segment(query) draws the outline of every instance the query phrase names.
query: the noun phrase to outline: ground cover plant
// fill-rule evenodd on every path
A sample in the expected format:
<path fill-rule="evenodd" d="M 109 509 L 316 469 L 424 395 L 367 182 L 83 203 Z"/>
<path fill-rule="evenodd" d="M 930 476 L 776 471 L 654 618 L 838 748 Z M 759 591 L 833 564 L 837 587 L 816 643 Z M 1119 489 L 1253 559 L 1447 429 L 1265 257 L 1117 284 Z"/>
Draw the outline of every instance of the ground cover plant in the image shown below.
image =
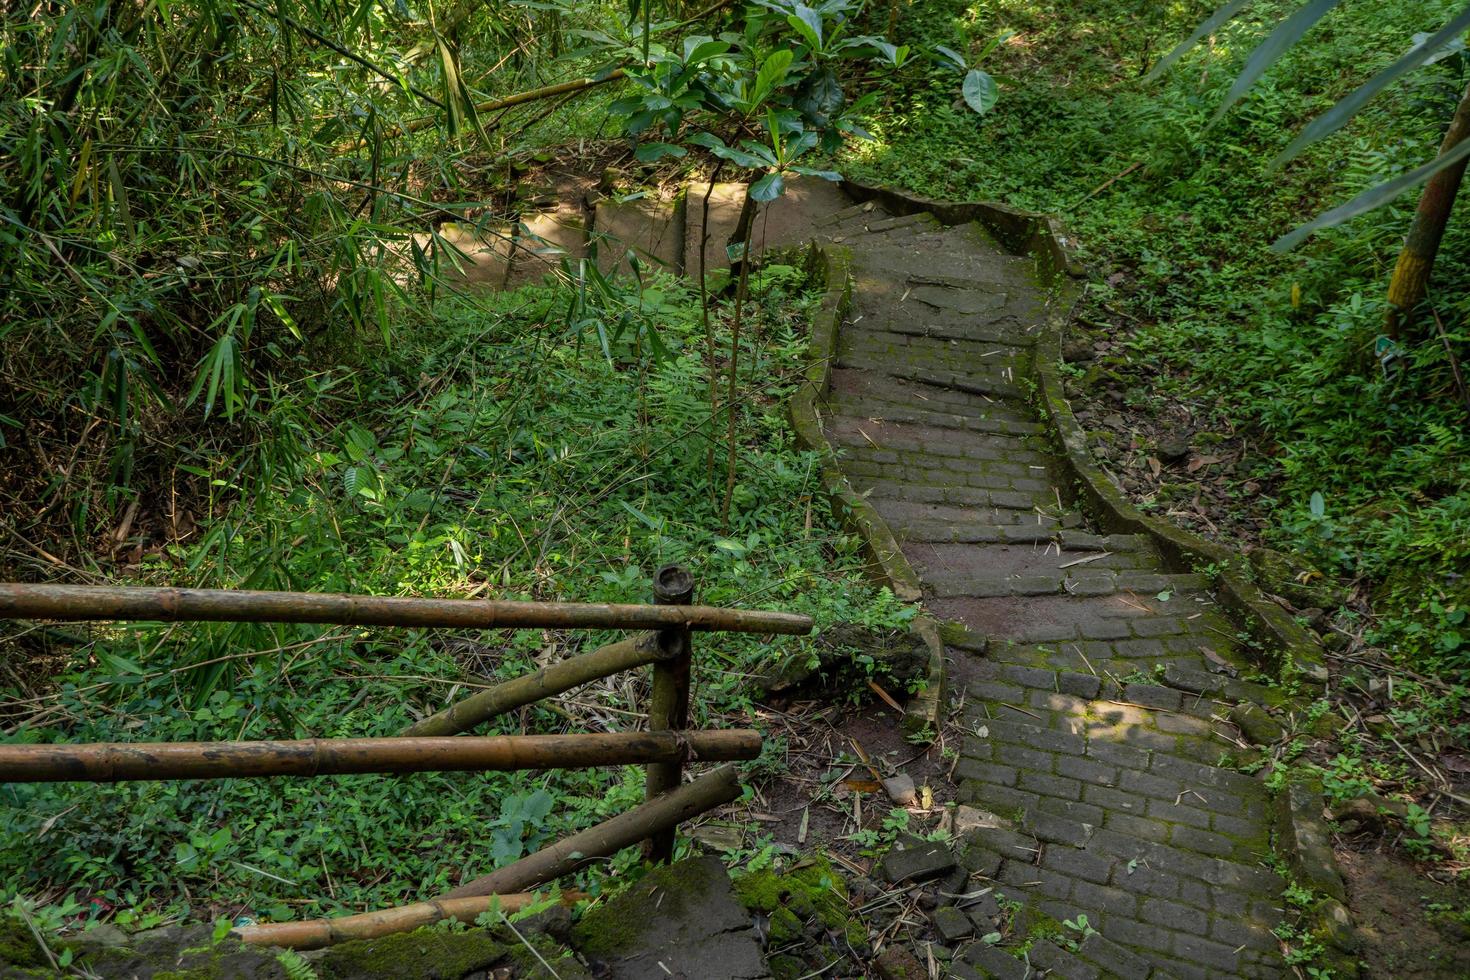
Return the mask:
<path fill-rule="evenodd" d="M 188 541 L 151 550 L 130 575 L 131 580 L 246 587 L 624 602 L 647 600 L 652 569 L 673 560 L 693 568 L 700 602 L 801 610 L 819 619 L 897 628 L 908 614 L 888 593 L 863 583 L 853 541 L 833 531 L 810 454 L 794 450 L 778 403 L 801 369 L 810 296 L 800 270 L 771 264 L 754 279 L 744 354 L 755 378 L 737 412 L 741 459 L 730 533 L 719 533 L 719 485 L 706 475 L 703 326 L 692 286 L 669 279 L 618 290 L 572 321 L 563 316 L 572 291 L 555 285 L 446 304 L 369 368 L 325 367 L 274 394 L 266 469 L 239 490 L 237 504 L 214 511 L 208 529 Z M 31 849 L 6 848 L 0 871 L 6 895 L 57 902 L 130 924 L 175 915 L 280 918 L 376 906 L 444 890 L 465 870 L 510 861 L 560 835 L 620 812 L 643 797 L 641 769 L 544 774 L 425 774 L 396 778 L 6 786 L 0 798 L 8 834 L 34 839 Z M 389 735 L 476 683 L 513 676 L 611 637 L 586 633 L 397 631 L 257 626 L 131 624 L 73 649 L 50 691 L 9 700 L 7 726 L 21 741 L 198 740 Z M 806 642 L 730 635 L 698 642 L 697 722 L 719 724 L 749 709 L 750 678 L 810 653 Z M 644 678 L 627 676 L 502 721 L 500 732 L 628 730 L 640 719 Z M 716 328 L 728 344 L 730 309 L 715 309 Z"/>

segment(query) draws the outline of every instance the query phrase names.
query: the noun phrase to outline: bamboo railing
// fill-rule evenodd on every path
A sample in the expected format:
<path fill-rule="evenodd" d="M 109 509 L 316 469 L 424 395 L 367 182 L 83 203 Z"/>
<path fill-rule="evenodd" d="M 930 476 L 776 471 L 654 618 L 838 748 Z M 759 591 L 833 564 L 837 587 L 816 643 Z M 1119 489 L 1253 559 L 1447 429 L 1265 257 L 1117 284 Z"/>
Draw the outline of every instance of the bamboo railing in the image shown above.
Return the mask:
<path fill-rule="evenodd" d="M 241 778 L 433 771 L 505 771 L 640 764 L 647 766 L 645 803 L 427 901 L 352 916 L 236 928 L 234 936 L 247 943 L 305 949 L 411 929 L 448 918 L 471 919 L 490 908 L 512 911 L 536 900 L 528 891 L 641 841 L 650 860 L 670 860 L 678 824 L 738 798 L 741 789 L 734 766 L 726 765 L 685 784 L 682 770 L 689 762 L 750 760 L 760 755 L 762 739 L 756 731 L 688 731 L 694 632 L 744 632 L 797 635 L 811 632 L 811 618 L 792 614 L 693 605 L 694 581 L 686 569 L 671 564 L 654 574 L 652 605 L 518 602 L 273 592 L 0 583 L 0 619 L 285 622 L 364 626 L 467 628 L 589 628 L 645 631 L 471 695 L 411 725 L 396 737 L 245 742 L 50 744 L 0 745 L 0 782 L 95 781 Z M 650 664 L 653 670 L 646 732 L 505 736 L 464 735 L 492 718 L 599 679 Z"/>

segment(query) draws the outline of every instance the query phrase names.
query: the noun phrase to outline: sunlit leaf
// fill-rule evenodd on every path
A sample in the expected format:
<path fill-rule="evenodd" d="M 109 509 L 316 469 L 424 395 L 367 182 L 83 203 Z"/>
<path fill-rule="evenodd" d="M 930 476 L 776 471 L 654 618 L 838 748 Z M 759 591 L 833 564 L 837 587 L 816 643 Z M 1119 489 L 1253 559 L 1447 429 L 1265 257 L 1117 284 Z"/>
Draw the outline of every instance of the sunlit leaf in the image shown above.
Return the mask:
<path fill-rule="evenodd" d="M 987 113 L 998 101 L 998 88 L 992 76 L 980 69 L 971 69 L 966 75 L 962 89 L 963 97 L 972 110 L 981 115 Z"/>
<path fill-rule="evenodd" d="M 780 197 L 784 191 L 785 185 L 783 176 L 779 173 L 772 173 L 764 176 L 751 185 L 749 193 L 752 199 L 761 203 L 766 203 Z"/>

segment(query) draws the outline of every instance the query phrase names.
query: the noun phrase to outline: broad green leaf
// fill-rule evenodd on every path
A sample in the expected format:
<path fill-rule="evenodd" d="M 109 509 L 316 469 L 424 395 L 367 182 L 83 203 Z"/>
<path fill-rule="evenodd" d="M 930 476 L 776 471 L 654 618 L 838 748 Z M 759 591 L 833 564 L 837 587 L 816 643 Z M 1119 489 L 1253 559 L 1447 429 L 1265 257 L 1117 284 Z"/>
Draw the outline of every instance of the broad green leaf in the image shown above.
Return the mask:
<path fill-rule="evenodd" d="M 962 89 L 963 96 L 967 104 L 978 114 L 983 115 L 995 105 L 998 99 L 998 89 L 993 77 L 981 69 L 971 69 L 966 75 Z"/>
<path fill-rule="evenodd" d="M 820 52 L 823 48 L 822 30 L 823 26 L 821 14 L 809 7 L 798 3 L 795 8 L 795 13 L 787 16 L 787 22 L 803 39 L 814 52 Z"/>
<path fill-rule="evenodd" d="M 965 58 L 951 48 L 940 45 L 934 47 L 934 52 L 940 55 L 951 63 L 960 71 L 966 70 L 967 66 L 967 62 Z"/>
<path fill-rule="evenodd" d="M 1162 58 L 1145 76 L 1145 81 L 1152 80 L 1164 72 L 1192 47 L 1205 37 L 1213 33 L 1246 6 L 1252 0 L 1230 0 L 1197 27 L 1187 39 Z"/>
<path fill-rule="evenodd" d="M 1391 65 L 1378 73 L 1353 92 L 1339 101 L 1327 112 L 1313 120 L 1271 163 L 1268 170 L 1273 171 L 1297 156 L 1307 146 L 1332 134 L 1344 125 L 1381 91 L 1411 71 L 1428 63 L 1435 53 L 1455 42 L 1470 26 L 1470 5 L 1434 35 L 1416 35 L 1416 45 L 1406 54 Z"/>
<path fill-rule="evenodd" d="M 751 185 L 749 193 L 752 199 L 761 203 L 766 203 L 780 197 L 784 190 L 785 185 L 783 176 L 778 172 L 768 174 L 761 178 Z"/>
<path fill-rule="evenodd" d="M 822 170 L 804 167 L 797 166 L 789 168 L 799 174 L 818 178 L 833 182 L 841 182 L 843 178 L 839 172 L 828 170 Z"/>
<path fill-rule="evenodd" d="M 687 151 L 684 147 L 662 142 L 647 142 L 639 145 L 635 151 L 635 158 L 644 163 L 653 163 L 667 156 L 682 157 L 686 155 Z"/>
<path fill-rule="evenodd" d="M 1320 491 L 1314 491 L 1310 498 L 1309 505 L 1311 514 L 1315 517 L 1320 518 L 1325 515 L 1325 501 L 1324 497 Z"/>
<path fill-rule="evenodd" d="M 684 64 L 689 65 L 695 65 L 728 52 L 731 46 L 728 42 L 714 40 L 706 36 L 694 36 L 684 39 Z"/>
<path fill-rule="evenodd" d="M 783 79 L 794 57 L 793 51 L 784 49 L 772 53 L 761 66 L 750 96 L 748 110 L 758 107 Z"/>
<path fill-rule="evenodd" d="M 1470 140 L 1465 140 L 1427 164 L 1368 190 L 1347 203 L 1322 214 L 1279 239 L 1271 247 L 1277 253 L 1288 251 L 1317 231 L 1335 226 L 1384 205 L 1405 191 L 1426 181 L 1436 173 L 1470 156 Z"/>
<path fill-rule="evenodd" d="M 1213 121 L 1218 121 L 1253 86 L 1255 82 L 1323 17 L 1337 5 L 1340 0 L 1312 0 L 1279 24 L 1251 53 L 1244 68 L 1233 84 L 1224 102 L 1216 112 Z"/>

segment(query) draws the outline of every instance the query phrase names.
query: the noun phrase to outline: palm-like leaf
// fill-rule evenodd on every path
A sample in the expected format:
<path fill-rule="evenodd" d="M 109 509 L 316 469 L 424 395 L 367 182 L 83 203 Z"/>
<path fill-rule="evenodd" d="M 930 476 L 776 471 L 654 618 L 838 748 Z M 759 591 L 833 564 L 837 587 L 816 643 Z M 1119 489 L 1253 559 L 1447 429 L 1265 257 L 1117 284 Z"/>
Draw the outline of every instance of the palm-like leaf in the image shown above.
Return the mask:
<path fill-rule="evenodd" d="M 1439 171 L 1470 157 L 1470 140 L 1461 142 L 1432 161 L 1398 177 L 1369 189 L 1350 201 L 1326 212 L 1279 239 L 1272 246 L 1273 251 L 1284 252 L 1298 245 L 1314 232 L 1337 225 L 1382 206 L 1405 191 L 1426 182 Z"/>
<path fill-rule="evenodd" d="M 1324 16 L 1338 4 L 1339 0 L 1312 0 L 1283 21 L 1251 53 L 1244 68 L 1233 84 L 1224 102 L 1216 112 L 1215 120 L 1220 119 L 1255 83 L 1274 64 Z"/>
<path fill-rule="evenodd" d="M 1369 79 L 1366 83 L 1334 105 L 1332 109 L 1313 120 L 1272 162 L 1269 169 L 1273 171 L 1297 156 L 1309 145 L 1334 133 L 1344 125 L 1373 98 L 1388 86 L 1424 63 L 1427 57 L 1446 46 L 1470 28 L 1470 3 L 1443 28 L 1422 43 L 1414 46 L 1407 54 Z"/>

